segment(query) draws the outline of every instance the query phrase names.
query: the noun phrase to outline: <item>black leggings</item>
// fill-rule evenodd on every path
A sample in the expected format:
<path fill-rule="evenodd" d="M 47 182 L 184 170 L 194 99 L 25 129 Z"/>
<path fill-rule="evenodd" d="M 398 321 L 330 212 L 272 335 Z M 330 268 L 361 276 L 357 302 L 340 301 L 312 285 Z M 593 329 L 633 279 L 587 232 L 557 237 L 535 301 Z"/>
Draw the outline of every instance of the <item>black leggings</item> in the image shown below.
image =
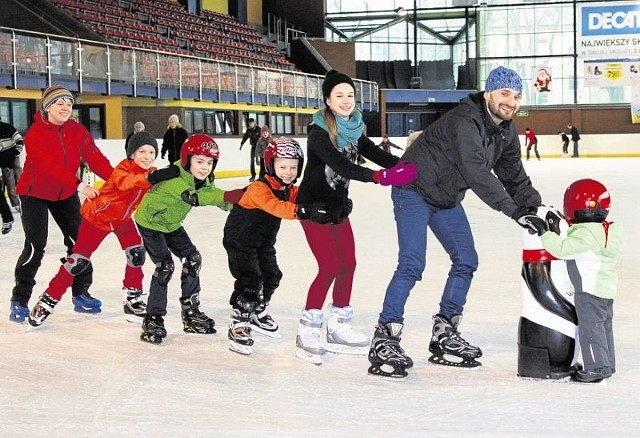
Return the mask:
<path fill-rule="evenodd" d="M 16 283 L 12 293 L 12 300 L 27 306 L 32 294 L 33 287 L 36 283 L 35 278 L 44 256 L 48 238 L 49 212 L 63 234 L 64 244 L 67 248 L 67 255 L 71 254 L 74 243 L 77 239 L 79 226 L 81 221 L 79 197 L 77 193 L 66 199 L 58 201 L 52 201 L 20 195 L 21 217 L 25 238 L 25 244 L 22 252 L 17 261 L 15 271 L 15 279 Z M 74 296 L 87 292 L 92 282 L 92 266 L 73 279 L 72 292 Z"/>

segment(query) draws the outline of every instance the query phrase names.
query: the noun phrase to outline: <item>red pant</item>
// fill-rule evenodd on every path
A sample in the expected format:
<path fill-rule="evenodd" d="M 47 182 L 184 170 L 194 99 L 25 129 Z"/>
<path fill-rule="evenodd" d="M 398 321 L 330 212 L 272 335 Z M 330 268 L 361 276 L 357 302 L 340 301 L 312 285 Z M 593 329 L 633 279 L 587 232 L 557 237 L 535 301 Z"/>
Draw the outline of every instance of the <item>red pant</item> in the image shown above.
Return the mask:
<path fill-rule="evenodd" d="M 334 307 L 344 307 L 350 304 L 353 279 L 356 266 L 354 235 L 348 217 L 343 223 L 335 225 L 329 224 L 320 224 L 306 220 L 301 222 L 308 244 L 318 263 L 318 274 L 312 283 L 308 292 L 305 309 L 322 309 L 330 286 L 334 282 L 332 298 Z"/>
<path fill-rule="evenodd" d="M 99 229 L 83 218 L 78 231 L 78 238 L 72 249 L 73 253 L 79 254 L 89 259 L 93 253 L 110 232 Z M 123 250 L 130 247 L 142 245 L 142 240 L 132 219 L 128 219 L 119 227 L 113 231 L 117 237 Z M 58 272 L 50 282 L 46 292 L 56 300 L 60 300 L 63 295 L 73 282 L 73 276 L 67 271 L 63 264 Z M 143 273 L 142 266 L 131 266 L 127 263 L 125 270 L 125 276 L 123 282 L 123 287 L 130 287 L 142 290 Z"/>

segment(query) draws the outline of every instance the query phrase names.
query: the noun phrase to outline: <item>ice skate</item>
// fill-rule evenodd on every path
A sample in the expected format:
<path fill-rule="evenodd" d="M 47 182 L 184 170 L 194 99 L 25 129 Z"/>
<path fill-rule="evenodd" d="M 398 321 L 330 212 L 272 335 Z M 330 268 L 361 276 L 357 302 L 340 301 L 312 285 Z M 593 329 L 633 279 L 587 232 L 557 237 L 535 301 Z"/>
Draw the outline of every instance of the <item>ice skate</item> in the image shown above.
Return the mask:
<path fill-rule="evenodd" d="M 124 294 L 123 301 L 123 308 L 126 320 L 130 322 L 141 322 L 146 314 L 146 305 L 142 299 L 143 291 L 135 288 L 124 287 L 123 290 Z"/>
<path fill-rule="evenodd" d="M 404 351 L 400 345 L 403 324 L 399 323 L 389 323 L 385 324 L 377 324 L 374 335 L 368 355 L 368 358 L 371 365 L 368 370 L 369 375 L 398 379 L 402 379 L 408 376 L 406 369 L 413 367 L 413 361 Z"/>
<path fill-rule="evenodd" d="M 199 310 L 199 294 L 197 293 L 187 297 L 180 298 L 182 310 L 183 329 L 185 333 L 208 334 L 212 334 L 216 333 L 215 325 L 215 321 Z"/>
<path fill-rule="evenodd" d="M 74 311 L 81 313 L 101 313 L 101 308 L 102 302 L 99 300 L 93 297 L 88 292 L 84 292 L 78 295 L 74 295 L 72 298 L 72 302 L 74 305 Z"/>
<path fill-rule="evenodd" d="M 58 301 L 45 292 L 39 299 L 39 300 L 30 313 L 28 317 L 28 322 L 31 327 L 36 328 L 42 325 L 46 319 L 52 312 Z"/>
<path fill-rule="evenodd" d="M 231 316 L 231 322 L 228 328 L 229 350 L 245 355 L 250 355 L 252 352 L 252 346 L 255 342 L 251 337 L 252 329 L 252 314 L 244 313 L 237 309 L 233 309 Z"/>
<path fill-rule="evenodd" d="M 311 309 L 304 311 L 300 320 L 296 338 L 296 356 L 302 360 L 317 365 L 322 365 L 322 360 L 321 355 L 325 353 L 321 340 L 321 332 L 323 317 L 323 312 L 319 309 Z"/>
<path fill-rule="evenodd" d="M 273 338 L 280 338 L 282 337 L 278 331 L 279 327 L 273 318 L 266 311 L 267 304 L 260 304 L 251 315 L 250 323 L 252 330 L 260 334 Z"/>
<path fill-rule="evenodd" d="M 457 329 L 462 317 L 461 315 L 454 315 L 450 320 L 442 315 L 438 314 L 433 316 L 434 323 L 433 330 L 433 334 L 429 346 L 429 350 L 433 355 L 429 358 L 429 362 L 440 365 L 469 368 L 477 367 L 482 364 L 474 359 L 483 356 L 480 347 L 473 346 L 463 339 Z"/>
<path fill-rule="evenodd" d="M 23 305 L 17 301 L 10 301 L 10 319 L 11 321 L 20 323 L 24 322 L 26 318 L 28 318 L 30 312 L 27 306 Z"/>
<path fill-rule="evenodd" d="M 152 315 L 146 315 L 143 320 L 142 325 L 142 332 L 140 336 L 140 340 L 146 342 L 154 344 L 160 344 L 167 335 L 167 332 L 164 325 L 164 321 L 162 316 Z"/>
<path fill-rule="evenodd" d="M 366 356 L 369 344 L 369 338 L 365 335 L 352 327 L 351 322 L 354 313 L 351 305 L 340 308 L 336 307 L 331 304 L 329 306 L 329 318 L 327 324 L 327 335 L 326 333 L 327 344 L 325 348 L 328 352 L 361 356 Z"/>

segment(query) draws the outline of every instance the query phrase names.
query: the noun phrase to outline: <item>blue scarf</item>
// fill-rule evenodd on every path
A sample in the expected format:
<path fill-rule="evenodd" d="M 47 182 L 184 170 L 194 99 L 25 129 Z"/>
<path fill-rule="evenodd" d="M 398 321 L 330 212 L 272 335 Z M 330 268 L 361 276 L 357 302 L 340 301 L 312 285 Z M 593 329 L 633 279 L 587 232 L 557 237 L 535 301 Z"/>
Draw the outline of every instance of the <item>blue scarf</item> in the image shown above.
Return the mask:
<path fill-rule="evenodd" d="M 346 146 L 357 142 L 362 135 L 364 130 L 364 124 L 362 118 L 362 114 L 359 110 L 355 110 L 348 119 L 344 119 L 341 117 L 336 117 L 338 136 L 338 149 L 342 150 Z M 324 118 L 325 111 L 331 111 L 328 109 L 322 109 L 313 114 L 313 119 L 314 123 L 324 130 L 328 132 L 328 130 Z"/>

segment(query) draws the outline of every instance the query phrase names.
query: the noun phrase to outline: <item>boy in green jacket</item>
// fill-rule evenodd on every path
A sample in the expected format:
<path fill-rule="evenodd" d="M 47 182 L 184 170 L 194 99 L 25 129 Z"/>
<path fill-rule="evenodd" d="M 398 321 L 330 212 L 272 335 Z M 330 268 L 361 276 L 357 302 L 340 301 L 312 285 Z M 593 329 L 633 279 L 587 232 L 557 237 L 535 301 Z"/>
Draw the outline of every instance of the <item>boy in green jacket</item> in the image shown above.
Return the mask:
<path fill-rule="evenodd" d="M 183 328 L 186 333 L 212 334 L 216 332 L 214 320 L 199 310 L 199 304 L 201 255 L 190 239 L 182 223 L 193 206 L 215 205 L 227 211 L 241 198 L 243 193 L 241 189 L 225 191 L 215 187 L 213 171 L 219 158 L 219 148 L 212 138 L 203 134 L 196 134 L 189 137 L 182 146 L 180 160 L 173 163 L 180 168 L 180 175 L 176 178 L 156 184 L 151 191 L 146 194 L 134 216 L 134 220 L 137 224 L 147 253 L 156 266 L 150 285 L 147 312 L 142 325 L 141 340 L 159 345 L 167 334 L 164 326 L 167 304 L 167 287 L 175 268 L 171 253 L 184 262 L 181 273 L 181 301 Z"/>
<path fill-rule="evenodd" d="M 566 261 L 570 280 L 574 288 L 574 302 L 578 320 L 578 335 L 585 368 L 576 372 L 574 379 L 584 383 L 595 383 L 611 376 L 615 371 L 615 352 L 612 328 L 613 302 L 617 292 L 618 277 L 616 267 L 616 262 L 624 242 L 623 230 L 620 224 L 606 221 L 611 202 L 609 192 L 603 184 L 592 179 L 584 179 L 573 182 L 567 189 L 564 196 L 564 214 L 570 226 L 565 237 L 549 231 L 549 226 L 542 219 L 534 224 L 540 234 L 543 246 L 552 256 Z"/>

